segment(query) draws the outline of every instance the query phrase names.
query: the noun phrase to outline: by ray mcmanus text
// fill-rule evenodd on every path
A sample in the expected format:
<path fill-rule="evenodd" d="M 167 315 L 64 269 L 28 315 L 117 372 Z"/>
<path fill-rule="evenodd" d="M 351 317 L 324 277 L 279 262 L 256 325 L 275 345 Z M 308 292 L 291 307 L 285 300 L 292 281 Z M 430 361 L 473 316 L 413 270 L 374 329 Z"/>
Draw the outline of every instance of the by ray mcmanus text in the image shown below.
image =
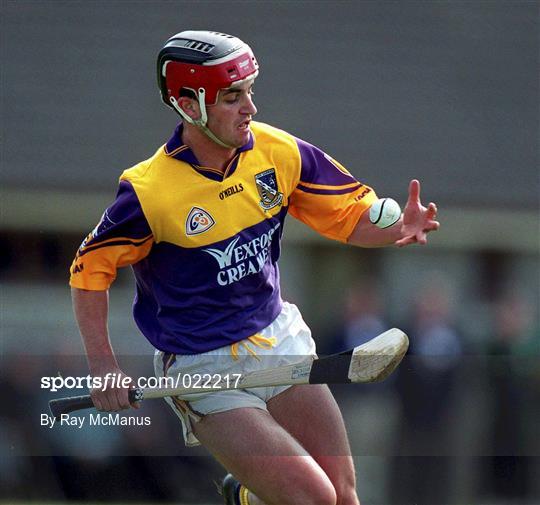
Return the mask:
<path fill-rule="evenodd" d="M 86 426 L 151 426 L 151 417 L 145 416 L 122 415 L 119 413 L 90 413 L 88 417 L 76 416 L 72 416 L 69 414 L 62 414 L 58 420 L 46 413 L 40 414 L 40 425 L 45 427 L 52 428 L 55 426 L 73 427 L 80 429 Z"/>

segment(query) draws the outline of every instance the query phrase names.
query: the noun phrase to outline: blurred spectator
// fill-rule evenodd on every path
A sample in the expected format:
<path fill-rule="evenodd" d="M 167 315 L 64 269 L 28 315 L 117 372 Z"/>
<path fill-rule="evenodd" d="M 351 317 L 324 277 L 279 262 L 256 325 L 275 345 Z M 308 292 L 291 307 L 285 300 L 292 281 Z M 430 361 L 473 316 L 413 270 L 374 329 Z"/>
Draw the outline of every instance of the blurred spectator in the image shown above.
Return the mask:
<path fill-rule="evenodd" d="M 338 327 L 338 333 L 330 339 L 331 345 L 329 352 L 337 352 L 363 344 L 389 328 L 384 318 L 379 284 L 375 278 L 358 279 L 346 289 L 343 303 L 343 321 Z"/>
<path fill-rule="evenodd" d="M 359 471 L 362 475 L 362 495 L 389 503 L 390 475 L 388 471 L 388 456 L 391 452 L 396 429 L 399 423 L 399 415 L 394 386 L 395 374 L 381 383 L 352 387 L 348 385 L 332 387 L 333 391 L 343 411 L 354 456 L 369 456 L 369 464 L 360 464 Z M 382 289 L 378 279 L 372 276 L 365 278 L 355 278 L 349 288 L 345 290 L 342 303 L 343 311 L 343 319 L 338 328 L 339 333 L 332 338 L 333 346 L 330 352 L 336 352 L 356 347 L 370 340 L 379 334 L 394 326 L 387 321 L 383 309 Z"/>
<path fill-rule="evenodd" d="M 351 348 L 362 344 L 370 340 L 375 336 L 387 330 L 388 326 L 385 322 L 382 307 L 380 289 L 375 279 L 368 279 L 359 286 L 356 286 L 350 289 L 345 303 L 345 322 L 344 335 L 346 348 Z"/>
<path fill-rule="evenodd" d="M 455 384 L 462 347 L 462 340 L 454 321 L 452 298 L 448 281 L 442 273 L 429 276 L 419 287 L 414 288 L 413 313 L 407 332 L 410 338 L 409 354 L 399 369 L 397 386 L 401 403 L 402 423 L 397 442 L 399 454 L 404 456 L 397 459 L 394 486 L 396 503 L 410 503 L 430 505 L 442 502 L 449 495 L 450 485 L 449 479 L 450 467 L 451 428 L 455 417 Z"/>
<path fill-rule="evenodd" d="M 494 339 L 491 348 L 492 354 L 507 354 L 519 356 L 540 356 L 540 339 L 534 319 L 534 311 L 530 300 L 535 299 L 516 289 L 509 288 L 502 295 L 495 304 L 493 312 L 494 320 Z M 518 368 L 518 374 L 522 368 Z"/>
<path fill-rule="evenodd" d="M 540 377 L 538 360 L 540 356 L 540 335 L 534 323 L 534 312 L 529 297 L 513 288 L 503 292 L 494 303 L 492 339 L 487 348 L 488 360 L 488 407 L 491 424 L 488 428 L 489 455 L 488 464 L 484 465 L 484 476 L 482 493 L 489 499 L 500 498 L 506 501 L 524 498 L 529 495 L 533 484 L 533 458 L 540 455 L 537 432 L 540 424 Z"/>
<path fill-rule="evenodd" d="M 39 377 L 43 374 L 45 360 L 41 357 L 29 355 L 10 356 L 3 353 L 0 357 L 0 394 L 3 406 L 0 415 L 0 500 L 18 498 L 37 499 L 45 496 L 53 499 L 63 496 L 50 459 L 41 457 L 48 454 L 51 449 L 50 442 L 45 429 L 40 429 L 40 414 L 45 411 L 39 389 Z"/>

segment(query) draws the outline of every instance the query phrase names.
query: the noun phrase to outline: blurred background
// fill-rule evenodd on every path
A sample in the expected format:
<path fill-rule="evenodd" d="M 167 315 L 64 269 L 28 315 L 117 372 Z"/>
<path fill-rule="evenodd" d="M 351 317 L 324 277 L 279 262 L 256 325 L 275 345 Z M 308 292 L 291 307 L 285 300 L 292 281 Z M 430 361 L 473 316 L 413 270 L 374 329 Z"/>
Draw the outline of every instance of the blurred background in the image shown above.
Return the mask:
<path fill-rule="evenodd" d="M 185 29 L 210 29 L 234 34 L 251 44 L 262 69 L 254 91 L 260 119 L 320 146 L 381 195 L 405 202 L 410 178 L 421 180 L 423 200 L 437 202 L 442 227 L 426 248 L 359 250 L 326 241 L 290 218 L 285 233 L 281 270 L 284 297 L 299 305 L 323 354 L 354 346 L 383 329 L 397 325 L 409 333 L 412 347 L 398 373 L 381 385 L 334 388 L 349 430 L 363 505 L 424 504 L 540 504 L 539 194 L 539 2 L 499 1 L 452 2 L 260 1 L 1 1 L 1 220 L 0 225 L 1 327 L 0 501 L 102 501 L 150 503 L 219 503 L 214 484 L 224 472 L 202 449 L 184 449 L 177 417 L 161 402 L 147 402 L 138 414 L 152 417 L 151 426 L 78 429 L 40 427 L 40 416 L 53 394 L 39 388 L 41 375 L 84 376 L 88 372 L 71 310 L 67 273 L 76 248 L 114 198 L 120 171 L 148 157 L 169 138 L 178 118 L 160 102 L 155 75 L 155 56 L 168 36 Z M 131 320 L 133 283 L 128 270 L 120 275 L 111 293 L 111 335 L 123 367 L 131 374 L 151 375 L 150 348 Z"/>

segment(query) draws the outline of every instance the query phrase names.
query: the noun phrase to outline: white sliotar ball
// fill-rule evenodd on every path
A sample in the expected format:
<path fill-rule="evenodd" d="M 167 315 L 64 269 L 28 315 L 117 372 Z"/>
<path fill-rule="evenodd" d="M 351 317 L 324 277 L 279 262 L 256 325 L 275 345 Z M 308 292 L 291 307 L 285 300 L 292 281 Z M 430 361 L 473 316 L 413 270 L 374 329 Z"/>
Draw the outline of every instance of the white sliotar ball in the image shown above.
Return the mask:
<path fill-rule="evenodd" d="M 389 227 L 396 223 L 399 219 L 401 215 L 401 209 L 398 203 L 391 198 L 382 198 L 373 203 L 369 212 L 369 218 L 371 223 L 382 229 Z"/>

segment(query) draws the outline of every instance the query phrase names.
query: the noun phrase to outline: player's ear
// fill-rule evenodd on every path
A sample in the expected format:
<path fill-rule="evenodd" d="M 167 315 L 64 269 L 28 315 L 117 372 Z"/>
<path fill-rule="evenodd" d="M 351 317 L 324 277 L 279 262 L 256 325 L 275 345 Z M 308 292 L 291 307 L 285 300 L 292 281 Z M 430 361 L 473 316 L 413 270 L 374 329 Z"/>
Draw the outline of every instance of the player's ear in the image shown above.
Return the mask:
<path fill-rule="evenodd" d="M 200 118 L 200 109 L 199 105 L 195 99 L 188 97 L 180 97 L 178 100 L 178 104 L 183 111 L 191 118 L 195 120 Z"/>

